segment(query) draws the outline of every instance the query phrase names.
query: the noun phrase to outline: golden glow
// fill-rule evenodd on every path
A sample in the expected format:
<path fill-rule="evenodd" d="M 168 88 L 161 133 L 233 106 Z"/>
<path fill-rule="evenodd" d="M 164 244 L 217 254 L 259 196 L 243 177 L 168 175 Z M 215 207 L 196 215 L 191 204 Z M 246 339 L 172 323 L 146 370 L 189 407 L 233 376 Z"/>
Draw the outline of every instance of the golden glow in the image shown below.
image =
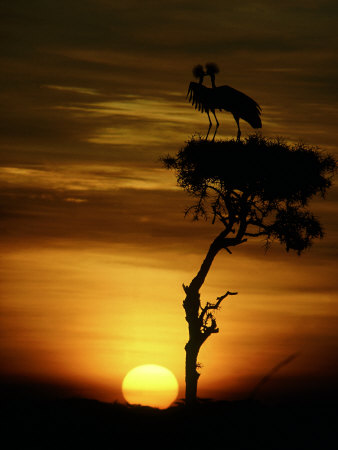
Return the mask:
<path fill-rule="evenodd" d="M 177 280 L 189 280 L 203 255 L 188 253 L 184 255 L 178 246 L 146 253 L 126 244 L 102 245 L 88 241 L 85 249 L 82 242 L 68 242 L 60 240 L 58 248 L 51 246 L 3 250 L 1 269 L 3 298 L 1 302 L 0 328 L 6 340 L 1 343 L 2 372 L 12 376 L 23 375 L 41 379 L 56 378 L 58 382 L 69 381 L 81 388 L 84 396 L 107 401 L 122 401 L 121 381 L 129 369 L 146 361 L 154 361 L 173 370 L 179 381 L 180 389 L 184 388 L 184 346 L 187 340 L 187 328 L 181 303 L 182 289 Z M 308 374 L 310 370 L 324 370 L 333 362 L 328 343 L 335 334 L 334 321 L 336 304 L 333 291 L 325 291 L 334 277 L 335 265 L 319 267 L 318 262 L 303 257 L 301 266 L 296 255 L 279 254 L 277 262 L 274 256 L 276 251 L 272 249 L 268 257 L 254 258 L 248 254 L 219 255 L 203 289 L 203 299 L 215 299 L 227 284 L 230 288 L 240 286 L 239 296 L 224 303 L 217 316 L 220 333 L 209 338 L 201 350 L 198 361 L 203 365 L 198 389 L 200 397 L 217 398 L 233 398 L 251 390 L 263 375 L 288 355 L 300 351 L 302 355 L 285 368 L 281 374 Z M 296 287 L 306 285 L 309 289 L 304 293 Z M 318 299 L 318 285 L 322 289 L 320 303 Z M 320 340 L 313 330 L 320 330 Z M 269 273 L 269 280 L 265 280 L 265 273 Z M 204 224 L 192 224 L 197 227 Z"/>
<path fill-rule="evenodd" d="M 14 85 L 4 98 L 7 110 L 11 112 L 2 142 L 4 158 L 0 172 L 3 238 L 1 242 L 0 283 L 1 375 L 30 377 L 40 381 L 54 379 L 57 384 L 72 383 L 86 397 L 108 401 L 122 401 L 121 381 L 130 368 L 151 360 L 171 369 L 184 390 L 184 347 L 189 336 L 184 314 L 182 283 L 188 284 L 196 274 L 212 241 L 220 229 L 208 222 L 192 223 L 183 213 L 193 200 L 177 186 L 175 175 L 162 167 L 159 157 L 174 153 L 195 133 L 206 134 L 208 126 L 208 116 L 195 110 L 185 97 L 194 62 L 178 53 L 173 59 L 145 52 L 136 59 L 134 53 L 112 52 L 107 49 L 83 50 L 68 45 L 52 52 L 82 65 L 86 61 L 99 71 L 89 77 L 82 71 L 65 86 L 63 76 L 44 74 L 43 96 L 33 90 L 26 93 Z M 310 371 L 331 374 L 336 361 L 337 321 L 335 248 L 337 240 L 335 221 L 337 204 L 333 198 L 329 201 L 318 201 L 315 213 L 323 222 L 327 236 L 301 257 L 283 253 L 277 244 L 265 255 L 263 241 L 250 241 L 234 250 L 230 257 L 225 251 L 217 256 L 201 292 L 201 302 L 213 301 L 227 290 L 238 291 L 239 295 L 226 301 L 216 316 L 220 334 L 210 337 L 201 350 L 197 361 L 203 365 L 197 391 L 201 397 L 226 398 L 246 395 L 271 368 L 291 354 L 301 351 L 301 355 L 279 374 L 308 379 Z M 336 153 L 336 134 L 335 105 L 317 93 L 309 105 L 308 84 L 301 88 L 300 77 L 322 60 L 323 55 L 314 55 L 308 66 L 299 66 L 297 60 L 280 61 L 280 55 L 260 53 L 245 57 L 245 67 L 253 63 L 258 77 L 248 77 L 241 58 L 235 58 L 231 73 L 226 71 L 226 62 L 215 58 L 222 68 L 218 83 L 229 83 L 257 99 L 263 107 L 263 134 L 267 136 L 286 136 L 288 142 L 308 142 Z M 219 113 L 218 137 L 234 137 L 237 131 L 235 122 L 229 113 Z M 294 109 L 277 87 L 287 79 L 300 100 Z M 39 67 L 35 80 L 30 66 L 25 66 L 34 90 L 41 82 Z M 284 67 L 299 68 L 296 78 L 286 72 Z M 242 126 L 243 138 L 253 130 L 243 121 Z M 110 65 L 113 70 L 108 74 L 101 69 Z"/>
<path fill-rule="evenodd" d="M 136 404 L 164 409 L 170 406 L 177 397 L 178 393 L 178 383 L 176 378 L 171 371 L 161 366 L 152 364 L 147 364 L 135 368 L 128 372 L 123 381 L 122 388 L 124 397 L 129 404 Z"/>
<path fill-rule="evenodd" d="M 88 166 L 82 165 L 61 165 L 47 166 L 37 169 L 30 169 L 18 167 L 0 167 L 0 188 L 9 187 L 32 188 L 44 190 L 45 189 L 52 189 L 57 192 L 71 191 L 78 195 L 82 195 L 87 191 L 91 193 L 99 191 L 104 192 L 127 188 L 153 190 L 166 188 L 165 189 L 170 191 L 178 189 L 174 182 L 174 176 L 164 168 L 158 167 L 154 168 L 134 167 L 132 178 L 130 175 L 131 168 L 124 165 L 115 165 L 109 166 L 100 164 Z M 40 198 L 46 198 L 46 195 L 41 194 Z M 77 197 L 75 201 L 80 201 Z"/>

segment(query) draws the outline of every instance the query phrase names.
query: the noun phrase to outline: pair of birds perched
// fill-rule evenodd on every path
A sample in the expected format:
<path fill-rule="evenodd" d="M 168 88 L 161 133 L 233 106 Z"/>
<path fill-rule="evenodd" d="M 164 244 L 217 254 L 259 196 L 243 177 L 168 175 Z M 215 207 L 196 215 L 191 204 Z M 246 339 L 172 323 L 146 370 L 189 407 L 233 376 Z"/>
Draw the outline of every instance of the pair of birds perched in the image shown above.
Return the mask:
<path fill-rule="evenodd" d="M 232 113 L 238 127 L 237 140 L 240 140 L 241 133 L 239 120 L 242 119 L 249 123 L 255 129 L 262 128 L 261 117 L 260 119 L 261 110 L 260 106 L 252 99 L 245 94 L 237 90 L 225 85 L 216 88 L 215 81 L 215 76 L 219 71 L 218 66 L 214 63 L 209 63 L 205 65 L 206 71 L 204 71 L 202 65 L 195 66 L 193 70 L 193 74 L 199 81 L 198 83 L 194 82 L 190 83 L 187 96 L 194 107 L 202 112 L 206 112 L 209 119 L 209 126 L 206 138 L 207 140 L 212 124 L 209 112 L 212 112 L 216 121 L 216 126 L 213 138 L 214 140 L 219 124 L 215 111 L 228 111 Z M 210 88 L 203 86 L 204 76 L 210 76 L 212 87 Z"/>

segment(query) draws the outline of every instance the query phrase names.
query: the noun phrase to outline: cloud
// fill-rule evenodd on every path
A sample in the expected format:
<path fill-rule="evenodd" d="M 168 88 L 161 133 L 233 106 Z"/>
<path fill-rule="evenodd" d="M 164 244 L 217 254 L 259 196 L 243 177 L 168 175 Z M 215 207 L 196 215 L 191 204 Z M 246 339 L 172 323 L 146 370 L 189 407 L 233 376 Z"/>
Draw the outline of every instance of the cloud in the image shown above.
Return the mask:
<path fill-rule="evenodd" d="M 1 178 L 0 185 L 5 186 L 10 189 L 22 189 L 22 193 L 32 189 L 53 192 L 57 195 L 64 192 L 71 192 L 81 194 L 86 193 L 101 192 L 104 196 L 105 192 L 113 191 L 125 188 L 130 188 L 144 190 L 173 190 L 177 189 L 175 184 L 172 183 L 173 177 L 166 169 L 162 168 L 159 161 L 158 167 L 154 167 L 123 165 L 102 165 L 98 164 L 88 165 L 52 165 L 38 168 L 16 167 L 0 167 L 0 172 Z"/>
<path fill-rule="evenodd" d="M 67 86 L 49 85 L 45 85 L 41 87 L 44 87 L 50 89 L 52 89 L 62 91 L 74 92 L 80 94 L 97 96 L 101 95 L 97 90 L 88 88 L 71 86 Z"/>
<path fill-rule="evenodd" d="M 39 159 L 46 157 L 52 160 L 72 159 L 141 160 L 136 146 L 152 146 L 152 156 L 174 145 L 178 146 L 196 131 L 206 133 L 207 117 L 196 112 L 186 103 L 185 96 L 193 65 L 211 60 L 217 61 L 221 69 L 217 83 L 230 85 L 247 93 L 262 105 L 264 133 L 271 135 L 285 134 L 293 141 L 300 139 L 334 148 L 336 112 L 324 113 L 335 104 L 335 86 L 337 75 L 336 45 L 331 32 L 337 7 L 334 2 L 324 1 L 273 3 L 265 1 L 233 3 L 218 0 L 209 5 L 204 2 L 187 0 L 162 3 L 147 1 L 145 5 L 130 0 L 120 4 L 104 1 L 68 2 L 62 1 L 48 5 L 40 0 L 30 7 L 22 1 L 5 4 L 3 14 L 4 48 L 1 81 L 3 88 L 0 121 L 4 161 Z M 236 130 L 230 115 L 221 114 L 222 122 L 219 132 L 232 137 Z"/>
<path fill-rule="evenodd" d="M 87 199 L 75 197 L 68 197 L 64 199 L 66 202 L 75 203 L 84 203 L 88 201 Z"/>

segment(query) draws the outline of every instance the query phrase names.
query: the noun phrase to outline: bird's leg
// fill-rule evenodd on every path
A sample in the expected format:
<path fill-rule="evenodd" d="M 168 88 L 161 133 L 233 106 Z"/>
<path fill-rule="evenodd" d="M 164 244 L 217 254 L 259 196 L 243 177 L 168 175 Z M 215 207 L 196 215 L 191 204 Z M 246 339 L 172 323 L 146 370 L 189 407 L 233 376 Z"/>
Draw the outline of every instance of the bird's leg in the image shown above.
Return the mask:
<path fill-rule="evenodd" d="M 217 131 L 218 127 L 219 127 L 219 123 L 217 119 L 216 115 L 214 111 L 212 111 L 216 121 L 216 126 L 212 141 L 214 141 Z"/>
<path fill-rule="evenodd" d="M 206 110 L 208 116 L 209 122 L 209 126 L 207 134 L 205 140 L 209 139 L 208 138 L 208 137 L 212 124 L 209 113 L 208 109 L 207 112 Z"/>
<path fill-rule="evenodd" d="M 234 117 L 237 124 L 238 130 L 237 137 L 237 141 L 240 141 L 241 134 L 239 122 L 239 118 L 235 116 Z"/>

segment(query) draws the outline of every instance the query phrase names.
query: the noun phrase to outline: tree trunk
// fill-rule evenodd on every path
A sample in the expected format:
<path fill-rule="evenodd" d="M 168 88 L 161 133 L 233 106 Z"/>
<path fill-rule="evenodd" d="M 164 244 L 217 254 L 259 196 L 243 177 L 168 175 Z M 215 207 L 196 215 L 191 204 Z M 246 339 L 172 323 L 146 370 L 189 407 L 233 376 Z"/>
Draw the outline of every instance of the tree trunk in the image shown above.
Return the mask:
<path fill-rule="evenodd" d="M 199 291 L 203 284 L 213 262 L 215 257 L 221 249 L 227 246 L 238 245 L 242 240 L 236 238 L 232 239 L 225 239 L 229 230 L 223 230 L 214 240 L 210 246 L 206 256 L 196 276 L 191 282 L 189 286 L 183 286 L 186 296 L 183 304 L 186 314 L 186 320 L 189 326 L 189 340 L 185 346 L 186 354 L 186 375 L 185 379 L 186 383 L 186 404 L 191 405 L 196 404 L 197 398 L 197 385 L 200 374 L 197 371 L 197 356 L 202 345 L 209 336 L 213 333 L 217 333 L 218 329 L 214 318 L 211 319 L 211 324 L 207 325 L 205 321 L 205 311 L 200 313 L 201 309 L 200 296 Z M 223 299 L 228 295 L 233 293 L 227 292 L 227 294 L 218 298 L 218 301 L 212 306 L 215 310 Z M 209 305 L 209 311 L 213 308 Z"/>
<path fill-rule="evenodd" d="M 197 385 L 200 374 L 197 371 L 197 358 L 200 348 L 206 337 L 206 335 L 202 335 L 201 328 L 202 324 L 199 317 L 200 305 L 200 298 L 199 289 L 203 284 L 212 263 L 216 255 L 221 248 L 219 244 L 220 237 L 224 237 L 222 232 L 214 241 L 211 245 L 198 273 L 188 287 L 183 285 L 186 295 L 183 305 L 186 313 L 186 320 L 189 326 L 189 340 L 185 346 L 186 356 L 186 372 L 185 376 L 186 388 L 186 394 L 185 398 L 187 406 L 196 404 L 197 398 Z"/>
<path fill-rule="evenodd" d="M 216 255 L 220 249 L 218 242 L 222 233 L 213 241 L 198 273 L 189 286 L 183 286 L 186 294 L 186 297 L 183 304 L 186 314 L 186 320 L 189 326 L 189 340 L 185 346 L 186 356 L 186 372 L 185 376 L 186 388 L 186 397 L 185 395 L 186 404 L 191 406 L 197 403 L 197 385 L 200 374 L 197 371 L 197 358 L 200 348 L 204 341 L 206 336 L 203 336 L 201 330 L 201 322 L 199 317 L 200 305 L 200 299 L 199 288 L 203 285 L 205 278 Z"/>
<path fill-rule="evenodd" d="M 185 398 L 187 406 L 192 406 L 196 404 L 197 398 L 197 388 L 198 380 L 200 375 L 197 371 L 197 358 L 200 346 L 195 344 L 191 340 L 185 345 L 186 357 L 185 377 L 186 387 Z"/>

